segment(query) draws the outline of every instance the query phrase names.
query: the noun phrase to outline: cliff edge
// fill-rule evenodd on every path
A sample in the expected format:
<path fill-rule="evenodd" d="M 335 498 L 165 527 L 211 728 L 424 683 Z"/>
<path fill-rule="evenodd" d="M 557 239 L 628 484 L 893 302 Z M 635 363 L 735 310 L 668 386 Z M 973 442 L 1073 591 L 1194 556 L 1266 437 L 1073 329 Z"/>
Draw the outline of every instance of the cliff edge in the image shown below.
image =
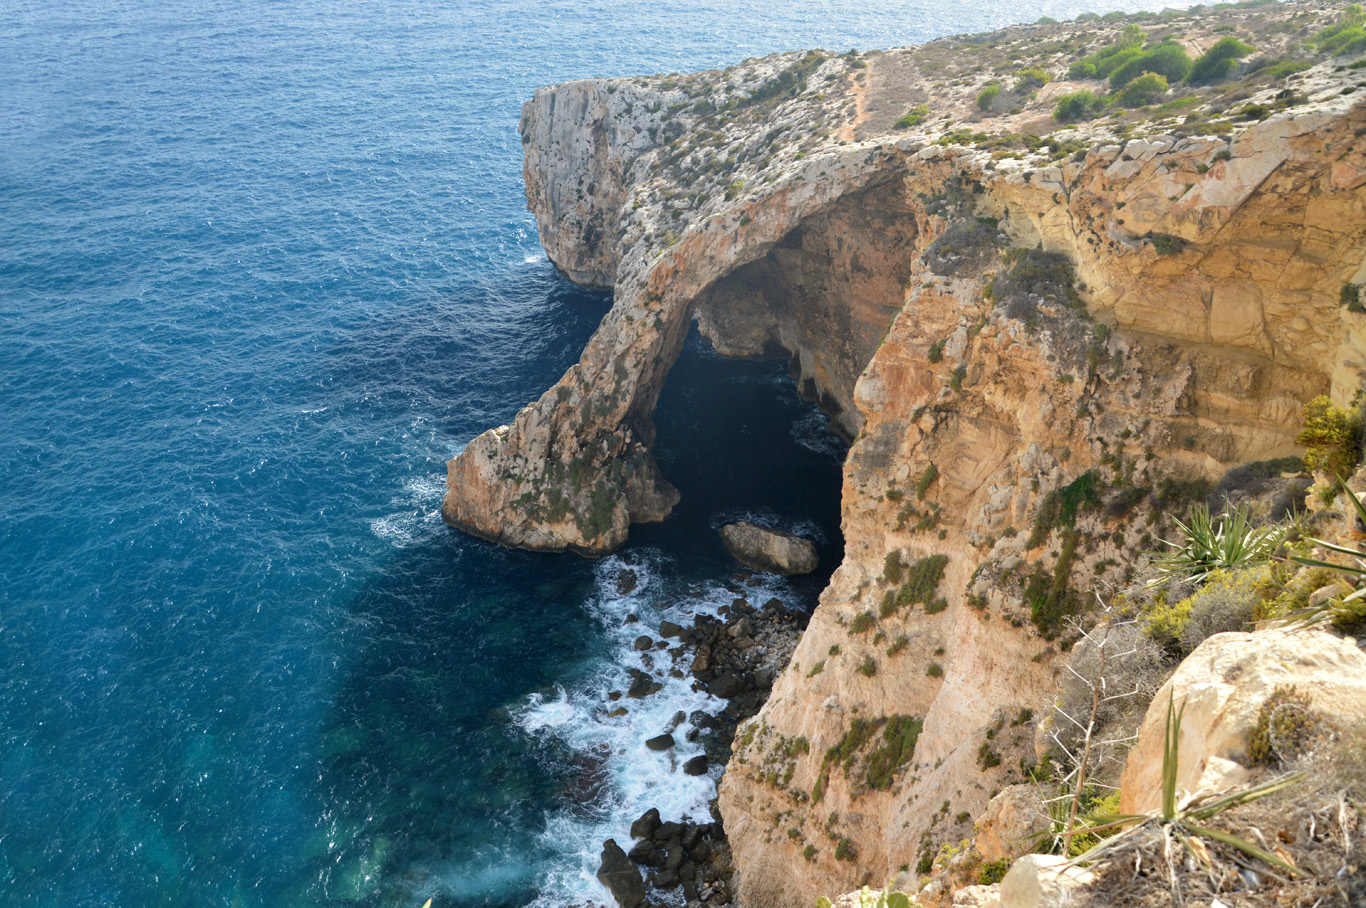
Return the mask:
<path fill-rule="evenodd" d="M 509 545 L 601 555 L 623 544 L 632 522 L 664 520 L 679 498 L 652 456 L 654 406 L 692 320 L 723 355 L 786 356 L 803 390 L 853 444 L 844 470 L 842 517 L 847 553 L 768 704 L 739 734 L 720 797 L 746 907 L 804 903 L 932 861 L 1035 756 L 1036 717 L 1055 689 L 1059 655 L 1074 643 L 1066 620 L 1132 579 L 1131 567 L 1168 520 L 1239 464 L 1296 454 L 1303 404 L 1321 394 L 1345 406 L 1366 377 L 1366 318 L 1353 292 L 1366 276 L 1366 98 L 1360 71 L 1303 43 L 1340 14 L 1334 3 L 1234 6 L 1216 11 L 1019 27 L 882 53 L 786 53 L 697 75 L 578 81 L 538 91 L 522 110 L 527 197 L 549 257 L 571 280 L 614 289 L 614 303 L 576 365 L 510 424 L 479 435 L 451 462 L 443 515 L 449 524 Z M 1233 34 L 1257 49 L 1206 86 L 1162 82 L 1162 92 L 1104 109 L 1081 93 L 1104 94 L 1092 59 L 1112 48 L 1198 56 Z M 1080 120 L 1064 124 L 1062 102 L 1080 98 Z"/>

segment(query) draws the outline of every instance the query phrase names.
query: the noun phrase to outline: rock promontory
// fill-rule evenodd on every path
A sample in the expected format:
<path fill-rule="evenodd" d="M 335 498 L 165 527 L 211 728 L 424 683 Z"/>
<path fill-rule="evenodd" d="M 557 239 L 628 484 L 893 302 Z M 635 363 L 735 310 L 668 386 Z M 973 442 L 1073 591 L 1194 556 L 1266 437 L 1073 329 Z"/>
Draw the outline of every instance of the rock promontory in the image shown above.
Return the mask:
<path fill-rule="evenodd" d="M 1047 713 L 1098 607 L 1131 585 L 1190 504 L 1236 500 L 1297 456 L 1306 404 L 1320 397 L 1348 408 L 1366 376 L 1366 85 L 1359 67 L 1313 37 L 1356 14 L 1341 3 L 1227 4 L 1214 9 L 1030 25 L 888 51 L 782 54 L 690 76 L 582 80 L 539 90 L 521 113 L 527 197 L 549 258 L 572 280 L 613 289 L 613 304 L 576 365 L 510 423 L 478 435 L 450 464 L 443 515 L 449 524 L 512 546 L 598 555 L 623 545 L 632 523 L 665 519 L 680 498 L 653 456 L 655 403 L 692 323 L 722 355 L 784 357 L 800 388 L 850 443 L 842 485 L 843 560 L 761 711 L 740 727 L 718 796 L 744 907 L 803 903 L 906 873 L 926 874 L 950 860 L 996 793 L 1020 782 L 1048 751 Z M 1146 78 L 1146 96 L 1095 66 L 1104 55 L 1196 60 L 1219 45 L 1238 53 L 1208 80 Z M 1017 822 L 995 850 L 1013 854 Z"/>

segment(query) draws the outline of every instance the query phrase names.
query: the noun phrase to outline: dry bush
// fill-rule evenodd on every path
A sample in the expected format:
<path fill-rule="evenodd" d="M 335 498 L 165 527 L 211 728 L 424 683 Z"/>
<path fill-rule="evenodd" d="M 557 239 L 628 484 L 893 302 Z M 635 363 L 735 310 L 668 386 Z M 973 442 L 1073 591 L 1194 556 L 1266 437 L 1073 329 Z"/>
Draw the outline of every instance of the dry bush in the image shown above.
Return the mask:
<path fill-rule="evenodd" d="M 1104 639 L 1107 651 L 1103 676 L 1100 670 L 1101 661 L 1100 630 L 1091 632 L 1093 638 L 1084 638 L 1074 647 L 1063 673 L 1051 720 L 1055 742 L 1061 752 L 1054 755 L 1065 760 L 1079 753 L 1084 745 L 1085 727 L 1093 705 L 1094 685 L 1099 685 L 1101 696 L 1096 708 L 1096 721 L 1092 736 L 1089 774 L 1100 783 L 1115 783 L 1124 757 L 1153 697 L 1170 673 L 1161 649 L 1136 625 L 1126 623 L 1113 625 Z"/>

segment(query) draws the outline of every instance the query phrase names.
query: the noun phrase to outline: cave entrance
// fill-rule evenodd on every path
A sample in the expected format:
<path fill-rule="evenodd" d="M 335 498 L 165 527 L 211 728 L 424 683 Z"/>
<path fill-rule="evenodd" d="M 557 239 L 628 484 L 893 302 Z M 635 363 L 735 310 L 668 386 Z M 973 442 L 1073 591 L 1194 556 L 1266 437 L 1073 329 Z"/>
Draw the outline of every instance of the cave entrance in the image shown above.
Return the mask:
<path fill-rule="evenodd" d="M 678 568 L 690 582 L 710 582 L 739 570 L 718 536 L 721 526 L 741 519 L 793 531 L 816 542 L 821 564 L 813 575 L 791 578 L 792 587 L 809 608 L 842 558 L 843 542 L 840 532 L 840 493 L 847 445 L 827 430 L 825 416 L 813 403 L 803 400 L 788 375 L 785 360 L 722 357 L 693 327 L 662 391 L 655 414 L 655 455 L 664 476 L 680 490 L 681 499 L 668 520 L 658 524 L 636 524 L 631 530 L 631 545 L 653 547 L 679 555 Z"/>
<path fill-rule="evenodd" d="M 803 397 L 817 403 L 830 419 L 830 429 L 849 441 L 857 435 L 863 420 L 853 404 L 854 386 L 904 302 L 906 284 L 917 256 L 922 214 L 899 173 L 858 192 L 844 196 L 828 208 L 802 221 L 762 256 L 711 284 L 694 303 L 698 328 L 721 355 L 785 359 Z"/>

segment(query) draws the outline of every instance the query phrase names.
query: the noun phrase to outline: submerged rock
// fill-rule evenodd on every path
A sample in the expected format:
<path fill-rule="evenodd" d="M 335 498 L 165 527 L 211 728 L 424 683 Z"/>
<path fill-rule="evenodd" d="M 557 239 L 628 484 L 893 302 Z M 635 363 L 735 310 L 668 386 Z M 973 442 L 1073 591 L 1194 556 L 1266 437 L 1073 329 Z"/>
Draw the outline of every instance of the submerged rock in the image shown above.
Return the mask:
<path fill-rule="evenodd" d="M 725 526 L 721 531 L 721 537 L 730 553 L 741 563 L 753 569 L 786 575 L 798 575 L 813 572 L 817 566 L 818 558 L 815 547 L 811 542 L 788 532 L 761 527 L 745 521 Z"/>

